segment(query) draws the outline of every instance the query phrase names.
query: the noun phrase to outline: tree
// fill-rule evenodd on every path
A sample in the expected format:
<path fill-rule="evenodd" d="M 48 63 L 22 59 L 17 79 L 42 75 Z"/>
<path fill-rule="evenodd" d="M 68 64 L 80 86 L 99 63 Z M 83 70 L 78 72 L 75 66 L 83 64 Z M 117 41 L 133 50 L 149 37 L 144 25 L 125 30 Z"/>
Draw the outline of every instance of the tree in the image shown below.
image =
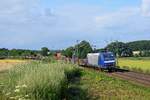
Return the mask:
<path fill-rule="evenodd" d="M 47 47 L 43 47 L 42 49 L 41 47 L 41 55 L 44 56 L 48 56 L 48 52 L 50 51 Z"/>
<path fill-rule="evenodd" d="M 140 56 L 145 57 L 150 57 L 150 51 L 148 50 L 143 50 L 145 51 L 141 51 Z"/>
<path fill-rule="evenodd" d="M 9 50 L 4 48 L 1 48 L 0 51 L 0 58 L 6 58 L 8 56 Z"/>
<path fill-rule="evenodd" d="M 109 44 L 108 44 L 106 48 L 110 51 L 114 52 L 115 55 L 119 54 L 117 55 L 119 56 L 132 56 L 132 49 L 130 49 L 128 45 L 122 42 L 115 41 L 117 42 L 113 42 Z"/>
<path fill-rule="evenodd" d="M 17 49 L 14 49 L 10 50 L 10 51 L 9 55 L 15 57 L 15 56 L 19 56 L 18 50 Z"/>
<path fill-rule="evenodd" d="M 126 45 L 127 46 L 123 49 L 122 50 L 121 56 L 124 57 L 129 57 L 133 56 L 133 53 L 132 49 L 131 49 Z"/>
<path fill-rule="evenodd" d="M 90 47 L 90 43 L 86 41 L 83 41 L 73 47 L 72 46 L 68 48 L 67 49 L 62 51 L 62 53 L 64 56 L 72 58 L 73 54 L 77 57 L 81 58 L 83 58 L 81 59 L 86 58 L 87 54 L 93 51 L 91 45 Z"/>
<path fill-rule="evenodd" d="M 62 51 L 62 54 L 67 57 L 70 57 L 71 58 L 74 52 L 74 47 L 71 47 L 67 48 L 67 49 Z"/>
<path fill-rule="evenodd" d="M 139 51 L 150 50 L 150 40 L 142 40 L 140 41 L 136 41 L 125 43 L 134 51 Z"/>
<path fill-rule="evenodd" d="M 82 59 L 85 58 L 86 58 L 87 54 L 92 52 L 93 51 L 91 46 L 89 42 L 85 41 L 83 41 L 81 42 L 75 46 L 75 52 L 76 56 L 77 56 Z"/>

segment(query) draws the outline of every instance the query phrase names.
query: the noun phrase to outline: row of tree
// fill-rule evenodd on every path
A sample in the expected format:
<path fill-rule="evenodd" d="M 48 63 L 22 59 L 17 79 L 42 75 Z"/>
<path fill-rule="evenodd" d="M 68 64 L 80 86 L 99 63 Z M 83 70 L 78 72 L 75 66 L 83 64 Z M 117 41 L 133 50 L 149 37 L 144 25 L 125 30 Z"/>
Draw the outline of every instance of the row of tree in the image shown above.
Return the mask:
<path fill-rule="evenodd" d="M 0 51 L 0 56 L 1 60 L 3 58 L 34 58 L 43 56 L 47 56 L 51 53 L 49 53 L 50 50 L 48 48 L 44 47 L 42 48 L 40 49 L 42 50 L 32 50 L 18 49 L 14 49 L 10 50 L 5 48 L 1 48 Z"/>
<path fill-rule="evenodd" d="M 150 40 L 143 40 L 141 41 L 137 41 L 125 43 L 117 41 L 111 43 L 106 46 L 105 48 L 93 50 L 89 42 L 85 41 L 83 41 L 78 44 L 74 46 L 72 46 L 62 51 L 63 55 L 67 56 L 68 57 L 76 56 L 77 57 L 82 58 L 86 58 L 87 53 L 100 52 L 104 52 L 109 51 L 113 52 L 116 56 L 118 55 L 120 57 L 127 57 L 136 56 L 133 53 L 133 51 L 138 51 L 140 52 L 138 56 L 147 57 L 149 57 L 150 55 Z"/>
<path fill-rule="evenodd" d="M 133 56 L 137 56 L 146 57 L 150 57 L 150 40 L 140 40 L 142 41 L 137 41 L 125 43 L 116 41 L 109 44 L 108 44 L 106 48 L 110 51 L 114 52 L 114 53 L 119 55 L 117 56 L 128 56 L 126 57 L 130 56 L 128 57 Z M 134 51 L 138 51 L 140 53 L 138 54 L 134 54 L 133 55 Z"/>
<path fill-rule="evenodd" d="M 123 56 L 128 57 L 133 56 L 133 52 L 132 48 L 128 47 L 130 46 L 125 43 L 116 41 L 117 42 L 113 42 L 109 44 L 105 47 L 108 51 L 112 51 L 115 55 L 117 55 L 121 57 Z"/>
<path fill-rule="evenodd" d="M 150 49 L 150 40 L 142 40 L 140 41 L 135 41 L 126 43 L 129 47 L 130 48 L 134 51 L 149 51 Z"/>
<path fill-rule="evenodd" d="M 104 48 L 100 49 L 94 49 L 93 51 L 92 47 L 89 42 L 85 41 L 81 41 L 80 43 L 70 47 L 66 49 L 61 51 L 64 56 L 72 58 L 70 57 L 73 57 L 86 58 L 86 57 L 88 53 L 99 52 L 111 51 L 112 52 L 116 55 L 120 56 L 121 57 L 129 57 L 134 56 L 133 53 L 133 51 L 138 51 L 140 52 L 138 56 L 144 56 L 142 57 L 150 56 L 150 40 L 144 40 L 140 41 L 137 41 L 125 43 L 117 41 L 113 42 L 109 44 Z M 39 57 L 48 56 L 53 54 L 57 51 L 51 51 L 46 47 L 44 47 L 40 49 L 42 50 L 32 50 L 16 49 L 9 50 L 5 48 L 1 48 L 0 51 L 0 58 L 16 57 L 27 58 L 34 58 L 41 56 Z M 60 53 L 60 50 L 59 51 Z"/>

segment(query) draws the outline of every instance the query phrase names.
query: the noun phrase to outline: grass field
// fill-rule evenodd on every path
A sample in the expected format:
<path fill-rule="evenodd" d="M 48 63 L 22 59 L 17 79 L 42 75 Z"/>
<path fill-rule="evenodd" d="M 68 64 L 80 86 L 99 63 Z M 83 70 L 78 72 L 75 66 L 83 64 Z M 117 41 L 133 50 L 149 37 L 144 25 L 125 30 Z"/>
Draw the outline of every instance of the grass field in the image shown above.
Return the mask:
<path fill-rule="evenodd" d="M 67 88 L 67 79 L 73 75 L 76 69 L 74 65 L 59 63 L 54 63 L 48 64 L 50 63 L 34 62 L 29 62 L 31 63 L 21 64 L 23 65 L 18 65 L 15 67 L 14 67 L 8 71 L 4 72 L 0 74 L 0 77 L 2 77 L 0 81 L 1 86 L 0 87 L 0 100 L 6 100 L 10 99 L 17 100 L 23 99 L 38 100 L 59 100 L 65 96 L 65 94 L 64 94 Z"/>
<path fill-rule="evenodd" d="M 122 68 L 129 69 L 135 71 L 146 73 L 150 74 L 150 58 L 119 58 L 119 62 L 118 60 L 119 64 L 119 66 Z"/>
<path fill-rule="evenodd" d="M 150 98 L 150 88 L 146 88 L 141 86 L 135 85 L 126 81 L 121 80 L 116 78 L 112 78 L 105 75 L 105 73 L 94 71 L 96 70 L 90 70 L 85 68 L 79 68 L 78 66 L 70 64 L 66 64 L 62 62 L 47 63 L 37 62 L 27 62 L 23 64 L 16 65 L 9 70 L 0 72 L 0 100 L 23 100 L 63 100 L 61 99 L 70 100 L 123 100 L 149 100 Z"/>
<path fill-rule="evenodd" d="M 70 83 L 69 87 L 74 90 L 74 91 L 68 93 L 70 100 L 150 100 L 150 88 L 146 88 L 141 86 L 135 85 L 129 82 L 115 78 L 112 78 L 105 75 L 105 73 L 100 72 L 93 70 L 86 69 L 82 69 L 81 72 L 81 76 L 76 78 Z M 75 90 L 77 92 L 74 92 Z"/>

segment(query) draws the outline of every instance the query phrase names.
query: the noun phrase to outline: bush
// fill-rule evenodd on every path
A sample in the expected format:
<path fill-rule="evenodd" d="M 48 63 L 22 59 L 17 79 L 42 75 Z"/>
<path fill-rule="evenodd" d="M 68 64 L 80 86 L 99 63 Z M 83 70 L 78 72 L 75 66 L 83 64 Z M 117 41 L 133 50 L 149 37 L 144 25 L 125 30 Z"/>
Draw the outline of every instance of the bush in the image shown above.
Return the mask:
<path fill-rule="evenodd" d="M 57 61 L 51 56 L 47 57 L 45 57 L 40 60 L 44 63 L 55 63 Z"/>

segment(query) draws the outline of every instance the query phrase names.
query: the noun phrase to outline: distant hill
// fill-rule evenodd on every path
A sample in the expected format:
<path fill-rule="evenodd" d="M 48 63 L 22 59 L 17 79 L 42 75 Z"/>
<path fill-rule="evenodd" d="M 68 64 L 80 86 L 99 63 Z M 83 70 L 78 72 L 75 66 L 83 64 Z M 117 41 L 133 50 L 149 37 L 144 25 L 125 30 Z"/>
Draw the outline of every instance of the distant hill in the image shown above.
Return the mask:
<path fill-rule="evenodd" d="M 142 40 L 138 41 L 135 41 L 126 43 L 129 47 L 130 48 L 134 51 L 141 51 L 146 50 L 150 50 L 150 40 Z"/>

